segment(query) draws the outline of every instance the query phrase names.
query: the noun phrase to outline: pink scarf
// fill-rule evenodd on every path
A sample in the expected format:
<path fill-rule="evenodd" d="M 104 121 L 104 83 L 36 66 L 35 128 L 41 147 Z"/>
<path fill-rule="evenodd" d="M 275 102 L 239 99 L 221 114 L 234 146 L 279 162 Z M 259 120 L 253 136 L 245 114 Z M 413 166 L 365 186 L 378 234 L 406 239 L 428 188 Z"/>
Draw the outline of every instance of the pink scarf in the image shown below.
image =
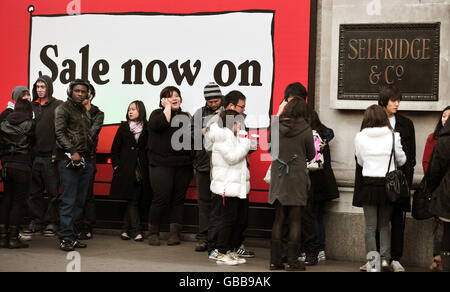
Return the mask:
<path fill-rule="evenodd" d="M 138 141 L 143 129 L 143 123 L 141 122 L 129 121 L 129 124 L 130 130 L 134 135 L 134 136 L 137 143 Z"/>

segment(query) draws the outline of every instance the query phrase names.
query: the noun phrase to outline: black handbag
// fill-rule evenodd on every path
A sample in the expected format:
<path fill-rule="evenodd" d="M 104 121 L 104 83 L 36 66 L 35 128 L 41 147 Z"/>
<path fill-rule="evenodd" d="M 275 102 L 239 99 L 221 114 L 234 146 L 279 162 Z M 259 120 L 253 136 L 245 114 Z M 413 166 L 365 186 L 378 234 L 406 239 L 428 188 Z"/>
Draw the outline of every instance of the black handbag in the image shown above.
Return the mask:
<path fill-rule="evenodd" d="M 428 191 L 427 186 L 427 178 L 425 174 L 417 190 L 413 193 L 412 213 L 412 217 L 417 220 L 424 220 L 434 217 L 429 211 L 432 197 L 432 193 Z"/>
<path fill-rule="evenodd" d="M 408 183 L 404 174 L 401 170 L 396 168 L 395 149 L 395 138 L 394 133 L 392 133 L 393 141 L 391 154 L 386 175 L 386 194 L 389 200 L 394 203 L 399 201 L 402 199 L 410 197 L 410 191 Z M 390 172 L 389 171 L 392 159 L 394 156 L 394 162 L 395 170 Z"/>

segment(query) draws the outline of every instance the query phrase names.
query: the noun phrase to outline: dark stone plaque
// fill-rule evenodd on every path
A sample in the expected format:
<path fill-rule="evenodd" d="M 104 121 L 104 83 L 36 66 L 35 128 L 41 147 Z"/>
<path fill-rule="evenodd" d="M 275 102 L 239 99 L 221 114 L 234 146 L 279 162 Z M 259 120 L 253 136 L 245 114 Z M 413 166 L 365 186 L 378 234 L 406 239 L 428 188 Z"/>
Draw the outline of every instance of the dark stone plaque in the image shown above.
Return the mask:
<path fill-rule="evenodd" d="M 391 84 L 399 88 L 405 101 L 438 101 L 439 72 L 440 34 L 440 23 L 427 23 L 423 24 L 362 24 L 340 25 L 338 85 L 338 100 L 377 100 L 380 87 Z"/>

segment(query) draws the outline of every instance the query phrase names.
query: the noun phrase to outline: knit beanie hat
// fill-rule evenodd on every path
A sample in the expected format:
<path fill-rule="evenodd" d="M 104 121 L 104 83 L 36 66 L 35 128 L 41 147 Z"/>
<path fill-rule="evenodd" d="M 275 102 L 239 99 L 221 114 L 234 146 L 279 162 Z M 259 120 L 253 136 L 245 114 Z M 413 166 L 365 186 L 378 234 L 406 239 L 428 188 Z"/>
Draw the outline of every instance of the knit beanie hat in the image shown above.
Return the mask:
<path fill-rule="evenodd" d="M 208 100 L 216 98 L 222 98 L 223 96 L 219 87 L 215 82 L 211 82 L 207 84 L 204 89 L 204 96 L 205 100 Z"/>
<path fill-rule="evenodd" d="M 16 86 L 13 90 L 11 98 L 14 102 L 17 102 L 18 99 L 21 94 L 25 91 L 29 92 L 28 88 L 27 88 L 23 86 Z"/>

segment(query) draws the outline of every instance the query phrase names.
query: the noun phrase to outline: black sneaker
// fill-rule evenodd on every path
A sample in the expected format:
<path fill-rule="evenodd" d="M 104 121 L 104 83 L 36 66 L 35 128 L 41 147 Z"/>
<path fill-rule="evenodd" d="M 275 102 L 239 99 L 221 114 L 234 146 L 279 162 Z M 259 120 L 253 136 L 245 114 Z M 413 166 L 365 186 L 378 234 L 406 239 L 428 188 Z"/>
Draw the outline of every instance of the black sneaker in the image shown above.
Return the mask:
<path fill-rule="evenodd" d="M 235 251 L 238 256 L 244 258 L 253 258 L 255 257 L 255 253 L 251 251 L 246 249 L 243 243 L 239 248 Z"/>
<path fill-rule="evenodd" d="M 67 252 L 74 251 L 75 249 L 75 242 L 71 240 L 61 240 L 60 243 L 60 249 Z"/>
<path fill-rule="evenodd" d="M 318 256 L 315 254 L 306 254 L 306 257 L 304 263 L 307 266 L 313 266 L 318 264 Z"/>
<path fill-rule="evenodd" d="M 74 248 L 87 248 L 87 245 L 77 240 L 75 240 L 74 243 Z"/>
<path fill-rule="evenodd" d="M 295 263 L 287 264 L 286 263 L 285 270 L 288 271 L 305 271 L 306 269 L 305 264 L 301 261 L 296 261 Z"/>

